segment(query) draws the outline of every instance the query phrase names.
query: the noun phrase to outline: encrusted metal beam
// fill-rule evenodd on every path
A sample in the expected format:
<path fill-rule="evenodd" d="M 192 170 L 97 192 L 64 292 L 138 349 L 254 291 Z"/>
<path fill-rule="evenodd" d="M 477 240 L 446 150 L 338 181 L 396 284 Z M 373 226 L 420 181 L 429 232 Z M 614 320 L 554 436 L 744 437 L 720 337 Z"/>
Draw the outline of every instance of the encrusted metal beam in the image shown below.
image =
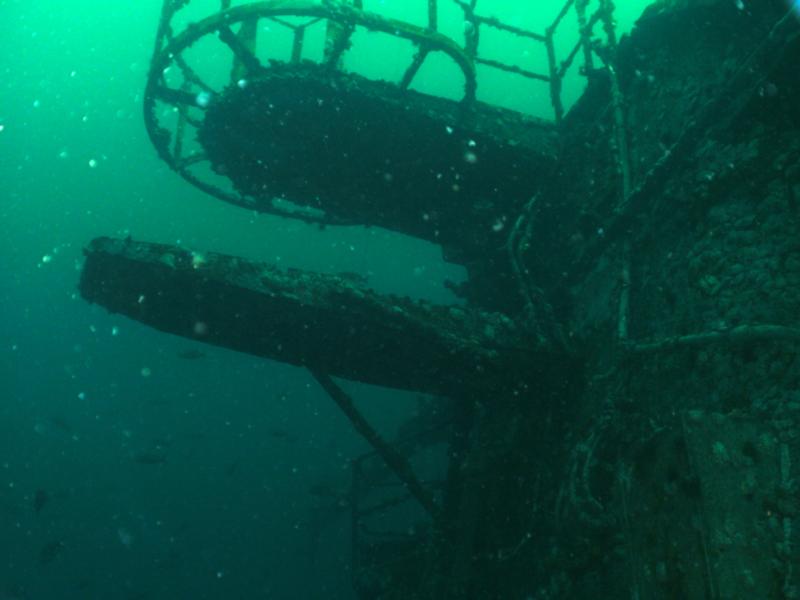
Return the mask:
<path fill-rule="evenodd" d="M 102 237 L 90 242 L 79 287 L 83 298 L 160 330 L 211 344 L 296 365 L 308 366 L 319 372 L 378 385 L 448 395 L 488 393 L 498 398 L 505 391 L 536 386 L 543 379 L 562 376 L 574 368 L 574 362 L 547 340 L 534 340 L 504 315 L 455 307 L 439 306 L 398 297 L 379 295 L 351 276 L 324 275 L 296 270 L 281 270 L 273 266 L 221 254 L 192 252 L 179 247 Z"/>

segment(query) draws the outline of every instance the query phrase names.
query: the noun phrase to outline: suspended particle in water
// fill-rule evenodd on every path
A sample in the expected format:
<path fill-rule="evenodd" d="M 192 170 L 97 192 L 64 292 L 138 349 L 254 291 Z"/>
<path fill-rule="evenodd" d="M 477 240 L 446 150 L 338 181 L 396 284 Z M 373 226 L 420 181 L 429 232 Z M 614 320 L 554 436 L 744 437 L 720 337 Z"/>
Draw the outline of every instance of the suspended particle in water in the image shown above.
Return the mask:
<path fill-rule="evenodd" d="M 113 326 L 111 330 L 111 335 L 113 336 L 117 336 L 119 333 L 119 327 L 117 326 Z"/>
<path fill-rule="evenodd" d="M 772 82 L 766 82 L 759 90 L 759 96 L 767 98 L 773 98 L 777 96 L 779 91 L 777 85 Z"/>
<path fill-rule="evenodd" d="M 141 376 L 146 378 L 151 376 L 152 372 L 150 368 L 148 367 L 143 367 L 140 372 Z"/>
<path fill-rule="evenodd" d="M 241 89 L 243 89 L 247 87 L 248 83 L 249 82 L 245 79 L 239 79 L 237 82 L 237 86 Z"/>
<path fill-rule="evenodd" d="M 505 217 L 501 217 L 497 219 L 493 222 L 492 229 L 496 234 L 500 232 L 504 229 L 505 225 Z"/>
<path fill-rule="evenodd" d="M 129 531 L 124 528 L 119 527 L 117 531 L 118 537 L 123 546 L 130 547 L 133 541 L 133 536 Z"/>
<path fill-rule="evenodd" d="M 191 252 L 192 260 L 192 268 L 197 269 L 201 268 L 206 262 L 206 258 L 203 254 L 196 252 Z"/>
<path fill-rule="evenodd" d="M 48 254 L 46 254 L 42 256 L 41 261 L 44 264 L 46 264 L 52 261 L 52 255 Z"/>
<path fill-rule="evenodd" d="M 193 330 L 195 335 L 202 336 L 208 334 L 208 326 L 205 322 L 199 321 L 194 323 Z"/>
<path fill-rule="evenodd" d="M 0 124 L 0 132 L 3 132 L 5 128 L 6 127 L 2 124 Z"/>
<path fill-rule="evenodd" d="M 85 392 L 81 392 L 77 394 L 77 398 L 82 401 L 86 399 L 86 395 Z"/>
<path fill-rule="evenodd" d="M 42 105 L 41 104 L 40 100 L 36 99 L 35 101 L 34 99 L 33 105 L 32 103 L 33 108 L 38 108 Z"/>
<path fill-rule="evenodd" d="M 97 164 L 98 164 L 96 159 L 93 158 L 88 161 L 88 166 L 93 169 L 96 168 Z"/>
<path fill-rule="evenodd" d="M 211 100 L 211 95 L 207 92 L 201 92 L 196 95 L 195 101 L 198 106 L 202 108 L 206 108 L 210 104 Z"/>
<path fill-rule="evenodd" d="M 473 164 L 477 163 L 478 159 L 477 155 L 473 152 L 471 151 L 467 151 L 464 155 L 464 160 L 469 164 Z"/>

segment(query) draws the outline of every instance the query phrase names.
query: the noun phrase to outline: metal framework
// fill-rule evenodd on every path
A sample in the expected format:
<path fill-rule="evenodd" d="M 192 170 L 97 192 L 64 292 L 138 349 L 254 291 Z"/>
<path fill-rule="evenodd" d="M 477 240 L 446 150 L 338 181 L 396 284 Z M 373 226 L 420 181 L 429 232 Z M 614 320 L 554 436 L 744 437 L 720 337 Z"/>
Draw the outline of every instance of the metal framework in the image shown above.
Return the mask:
<path fill-rule="evenodd" d="M 419 538 L 413 522 L 417 525 L 423 524 L 433 529 L 441 526 L 439 510 L 433 515 L 418 504 L 415 511 L 415 496 L 405 484 L 384 467 L 380 453 L 370 452 L 355 458 L 351 464 L 352 479 L 350 493 L 351 525 L 351 574 L 354 587 L 358 591 L 365 582 L 361 580 L 373 571 L 388 568 L 400 561 L 412 562 L 424 559 L 425 548 L 422 542 L 430 542 L 429 538 Z M 437 499 L 437 506 L 444 501 L 445 478 L 420 482 L 430 497 Z M 416 440 L 451 428 L 454 423 L 444 423 L 430 430 L 423 431 L 393 443 L 399 447 L 413 446 Z M 370 558 L 369 549 L 383 544 L 394 545 L 401 547 L 389 557 L 380 559 Z M 387 518 L 394 510 L 405 516 L 399 520 L 407 526 L 401 525 Z M 370 523 L 385 523 L 380 529 L 370 527 Z M 387 522 L 393 525 L 386 527 Z M 385 477 L 377 476 L 385 473 Z"/>
<path fill-rule="evenodd" d="M 352 45 L 352 35 L 358 27 L 411 41 L 416 50 L 397 86 L 407 90 L 430 55 L 443 52 L 464 76 L 460 104 L 467 111 L 476 106 L 477 77 L 475 68 L 480 65 L 513 74 L 528 80 L 539 81 L 549 86 L 555 126 L 561 122 L 564 112 L 561 96 L 562 81 L 580 51 L 584 55 L 584 75 L 593 70 L 591 37 L 594 26 L 604 18 L 603 2 L 589 15 L 586 10 L 590 0 L 567 0 L 549 27 L 542 33 L 525 30 L 479 13 L 479 0 L 427 0 L 427 26 L 423 27 L 365 11 L 362 0 L 271 0 L 232 5 L 231 0 L 220 0 L 217 10 L 184 26 L 179 24 L 187 9 L 198 3 L 191 0 L 164 0 L 145 93 L 144 110 L 146 127 L 160 157 L 186 180 L 211 195 L 238 206 L 311 222 L 346 224 L 341 218 L 278 201 L 265 206 L 215 176 L 203 149 L 195 144 L 197 130 L 202 126 L 208 99 L 220 92 L 192 68 L 186 54 L 199 40 L 216 36 L 229 51 L 233 62 L 228 86 L 269 71 L 271 65 L 259 59 L 255 50 L 261 22 L 269 22 L 289 29 L 293 35 L 289 63 L 301 63 L 308 29 L 318 24 L 325 26 L 325 44 L 322 65 L 338 70 L 342 58 Z M 482 56 L 478 46 L 484 29 L 496 29 L 546 47 L 549 72 L 539 73 Z M 554 44 L 555 33 L 566 15 L 574 8 L 581 35 L 563 61 L 557 60 Z M 462 9 L 466 25 L 463 45 L 439 32 L 439 11 L 446 2 Z"/>

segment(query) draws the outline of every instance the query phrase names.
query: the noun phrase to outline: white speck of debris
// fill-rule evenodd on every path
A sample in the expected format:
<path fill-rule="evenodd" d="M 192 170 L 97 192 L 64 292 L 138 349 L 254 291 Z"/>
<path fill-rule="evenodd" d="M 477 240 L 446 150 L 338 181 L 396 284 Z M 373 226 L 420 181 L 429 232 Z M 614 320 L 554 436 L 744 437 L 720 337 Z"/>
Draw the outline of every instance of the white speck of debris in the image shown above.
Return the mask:
<path fill-rule="evenodd" d="M 237 86 L 241 89 L 243 89 L 247 87 L 248 83 L 249 82 L 245 79 L 239 79 L 237 82 Z"/>
<path fill-rule="evenodd" d="M 93 158 L 88 161 L 88 166 L 91 168 L 96 168 L 97 164 L 98 164 L 96 159 Z"/>
<path fill-rule="evenodd" d="M 46 264 L 52 261 L 52 256 L 49 254 L 44 254 L 46 255 L 42 256 L 41 261 L 43 264 Z"/>
<path fill-rule="evenodd" d="M 85 392 L 81 392 L 77 394 L 77 398 L 82 401 L 86 399 L 86 396 Z"/>
<path fill-rule="evenodd" d="M 123 546 L 130 547 L 133 541 L 133 536 L 129 531 L 124 528 L 119 527 L 117 531 L 118 537 Z"/>
<path fill-rule="evenodd" d="M 492 226 L 492 230 L 495 232 L 499 232 L 503 230 L 505 225 L 505 219 L 501 217 L 501 218 L 496 219 Z"/>
<path fill-rule="evenodd" d="M 0 132 L 3 132 L 5 128 L 6 127 L 2 124 L 0 124 Z"/>
<path fill-rule="evenodd" d="M 224 576 L 224 572 L 220 570 L 216 572 L 216 576 L 219 580 L 220 579 Z"/>
<path fill-rule="evenodd" d="M 201 92 L 196 95 L 195 101 L 198 106 L 202 108 L 206 108 L 209 104 L 211 100 L 211 95 L 207 92 Z"/>
<path fill-rule="evenodd" d="M 473 148 L 477 146 L 476 142 L 473 140 L 469 140 L 467 145 L 471 148 Z"/>
<path fill-rule="evenodd" d="M 143 367 L 140 372 L 141 376 L 146 378 L 151 376 L 152 372 L 150 368 L 148 367 Z"/>
<path fill-rule="evenodd" d="M 469 164 L 473 164 L 477 163 L 478 159 L 477 155 L 473 152 L 469 151 L 464 154 L 464 160 Z"/>
<path fill-rule="evenodd" d="M 113 326 L 111 330 L 111 335 L 113 336 L 117 336 L 119 333 L 119 327 L 117 326 Z"/>
<path fill-rule="evenodd" d="M 206 262 L 206 258 L 203 254 L 196 252 L 192 252 L 192 268 L 197 269 L 201 268 Z"/>
<path fill-rule="evenodd" d="M 69 157 L 68 151 L 65 149 L 64 149 L 60 151 L 58 155 L 58 158 L 63 159 L 65 159 Z"/>
<path fill-rule="evenodd" d="M 735 0 L 735 5 L 738 10 L 744 10 L 745 6 L 743 0 Z"/>
<path fill-rule="evenodd" d="M 773 82 L 767 82 L 761 89 L 759 94 L 763 97 L 767 97 L 771 98 L 777 96 L 778 92 L 778 88 Z"/>
<path fill-rule="evenodd" d="M 452 127 L 448 126 L 446 126 L 446 131 L 448 134 L 452 134 L 454 131 L 454 129 Z"/>
<path fill-rule="evenodd" d="M 139 295 L 137 302 L 139 304 L 143 304 L 146 298 L 144 295 Z"/>
<path fill-rule="evenodd" d="M 41 102 L 37 99 L 35 101 L 34 99 L 33 105 L 32 103 L 33 108 L 38 108 L 41 106 Z"/>

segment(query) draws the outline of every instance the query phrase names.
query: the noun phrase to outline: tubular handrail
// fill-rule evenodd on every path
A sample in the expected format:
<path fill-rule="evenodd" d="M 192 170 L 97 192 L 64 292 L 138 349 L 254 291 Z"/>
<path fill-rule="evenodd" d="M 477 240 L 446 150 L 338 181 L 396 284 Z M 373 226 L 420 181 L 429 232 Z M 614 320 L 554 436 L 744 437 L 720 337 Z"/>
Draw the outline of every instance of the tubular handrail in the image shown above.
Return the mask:
<path fill-rule="evenodd" d="M 541 34 L 477 13 L 480 0 L 427 0 L 426 26 L 420 26 L 366 11 L 361 0 L 264 0 L 233 6 L 230 0 L 219 0 L 219 11 L 187 25 L 180 31 L 174 31 L 176 18 L 193 0 L 164 0 L 144 98 L 145 127 L 161 159 L 188 181 L 211 195 L 230 203 L 252 209 L 256 201 L 233 191 L 227 191 L 190 170 L 192 166 L 202 163 L 205 157 L 197 154 L 183 155 L 187 148 L 182 139 L 188 127 L 197 128 L 198 120 L 190 115 L 189 108 L 198 108 L 197 94 L 213 95 L 214 90 L 186 61 L 184 53 L 204 36 L 217 35 L 234 56 L 235 65 L 231 81 L 236 81 L 235 73 L 257 73 L 270 69 L 256 55 L 254 49 L 258 21 L 262 19 L 274 22 L 292 30 L 291 63 L 301 62 L 306 29 L 322 20 L 328 26 L 323 64 L 336 70 L 342 55 L 349 49 L 352 35 L 357 27 L 409 40 L 417 49 L 398 86 L 407 90 L 430 55 L 441 52 L 449 57 L 463 74 L 464 86 L 461 103 L 467 111 L 476 103 L 477 79 L 476 68 L 480 66 L 495 69 L 533 81 L 543 82 L 549 86 L 555 126 L 560 124 L 565 112 L 561 97 L 563 80 L 581 49 L 584 57 L 583 74 L 588 76 L 592 69 L 592 33 L 597 22 L 610 22 L 606 13 L 610 4 L 602 1 L 591 15 L 585 14 L 589 0 L 566 0 L 553 21 Z M 482 28 L 495 29 L 545 46 L 547 54 L 547 73 L 542 73 L 511 63 L 480 55 L 480 40 Z M 439 31 L 439 10 L 442 2 L 452 2 L 463 10 L 466 25 L 463 45 Z M 556 55 L 554 36 L 571 8 L 576 12 L 580 38 L 561 63 Z M 340 217 L 299 209 L 291 209 L 273 202 L 272 207 L 259 204 L 259 210 L 315 223 L 351 224 Z M 171 106 L 178 115 L 177 124 L 169 128 L 162 125 L 156 114 L 157 101 Z M 169 87 L 165 73 L 173 64 L 180 71 L 183 81 L 178 87 Z M 308 18 L 306 23 L 295 24 L 290 18 Z M 232 28 L 242 24 L 238 34 Z"/>

